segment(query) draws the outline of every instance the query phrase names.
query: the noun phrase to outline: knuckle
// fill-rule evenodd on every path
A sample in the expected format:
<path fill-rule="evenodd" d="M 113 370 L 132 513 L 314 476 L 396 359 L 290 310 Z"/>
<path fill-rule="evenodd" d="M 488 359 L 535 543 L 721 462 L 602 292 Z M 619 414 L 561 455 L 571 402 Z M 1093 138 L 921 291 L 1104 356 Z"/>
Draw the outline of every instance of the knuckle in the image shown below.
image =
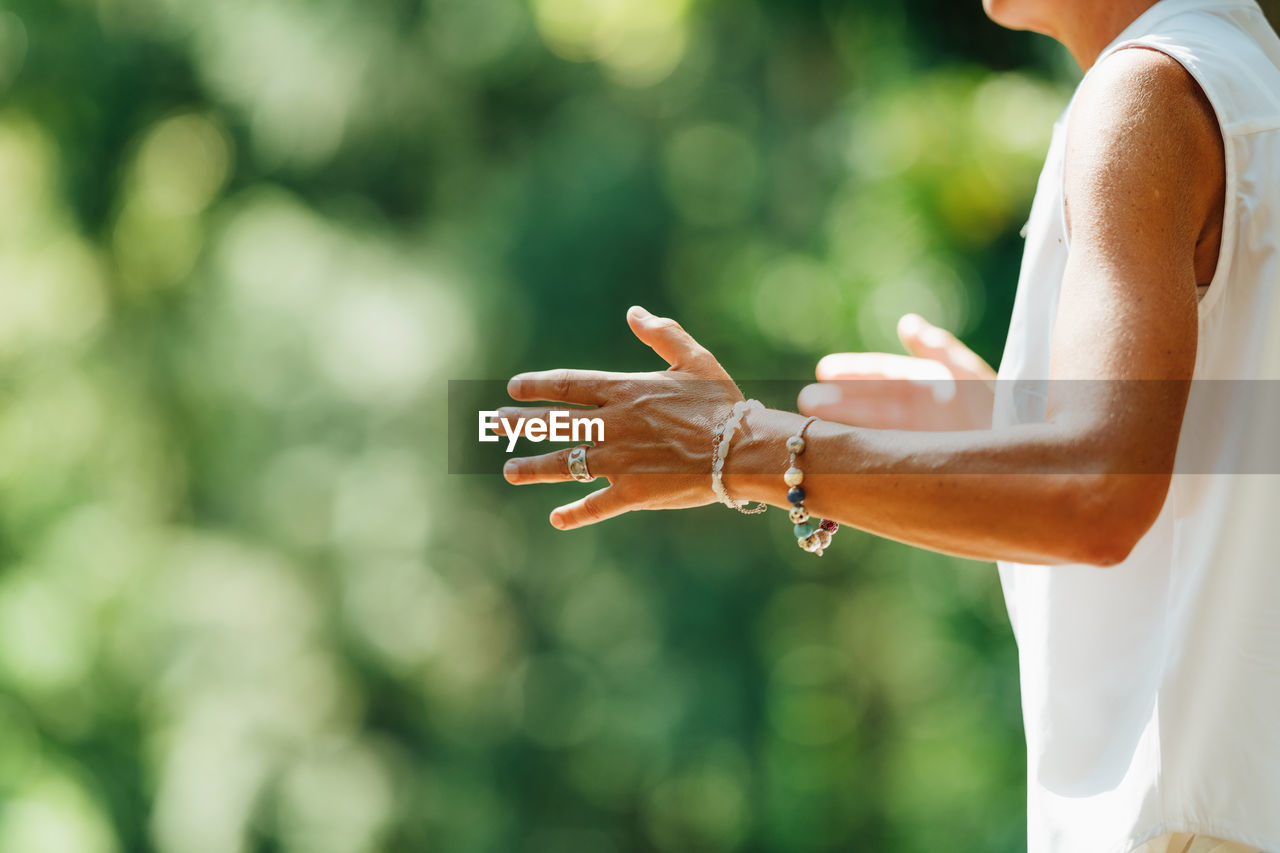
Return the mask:
<path fill-rule="evenodd" d="M 597 477 L 607 479 L 606 475 L 615 476 L 618 472 L 617 454 L 613 448 L 608 448 L 598 443 L 588 454 L 590 461 L 590 473 Z"/>
<path fill-rule="evenodd" d="M 706 349 L 700 345 L 692 342 L 689 346 L 686 359 L 691 367 L 708 370 L 714 367 L 718 363 L 712 354 Z"/>
<path fill-rule="evenodd" d="M 607 425 L 607 438 L 612 442 L 624 442 L 635 435 L 635 420 L 634 416 L 628 416 L 611 419 Z"/>
<path fill-rule="evenodd" d="M 612 401 L 629 401 L 638 395 L 639 387 L 634 379 L 616 379 L 608 382 L 605 389 L 605 399 Z"/>
<path fill-rule="evenodd" d="M 595 522 L 603 520 L 605 514 L 599 500 L 594 498 L 589 498 L 582 503 L 580 515 L 584 519 L 588 521 Z"/>
<path fill-rule="evenodd" d="M 567 396 L 571 390 L 573 385 L 573 381 L 571 373 L 565 369 L 555 370 L 551 378 L 551 385 L 557 396 L 562 397 Z"/>

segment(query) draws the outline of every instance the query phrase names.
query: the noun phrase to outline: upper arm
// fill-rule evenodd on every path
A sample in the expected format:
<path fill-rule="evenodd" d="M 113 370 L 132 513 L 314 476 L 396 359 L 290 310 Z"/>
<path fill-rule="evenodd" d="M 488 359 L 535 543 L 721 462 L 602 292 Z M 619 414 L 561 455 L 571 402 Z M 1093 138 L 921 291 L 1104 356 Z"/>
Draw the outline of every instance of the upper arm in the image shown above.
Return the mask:
<path fill-rule="evenodd" d="M 1126 49 L 1113 54 L 1089 74 L 1073 106 L 1069 125 L 1064 180 L 1070 247 L 1059 299 L 1052 354 L 1052 379 L 1085 380 L 1052 385 L 1049 417 L 1071 429 L 1077 452 L 1090 462 L 1091 470 L 1116 473 L 1150 472 L 1162 476 L 1110 478 L 1102 499 L 1131 517 L 1138 536 L 1152 522 L 1165 500 L 1195 361 L 1198 331 L 1196 246 L 1208 220 L 1218 216 L 1225 171 L 1221 136 L 1214 112 L 1190 74 L 1171 57 L 1147 49 Z"/>
<path fill-rule="evenodd" d="M 1225 169 L 1217 119 L 1195 80 L 1176 60 L 1150 49 L 1125 49 L 1113 54 L 1089 74 L 1073 106 L 1068 133 L 1064 183 L 1071 246 L 1061 291 L 1053 347 L 1053 378 L 1104 379 L 1189 379 L 1194 366 L 1197 330 L 1195 255 L 1198 237 L 1217 208 Z"/>

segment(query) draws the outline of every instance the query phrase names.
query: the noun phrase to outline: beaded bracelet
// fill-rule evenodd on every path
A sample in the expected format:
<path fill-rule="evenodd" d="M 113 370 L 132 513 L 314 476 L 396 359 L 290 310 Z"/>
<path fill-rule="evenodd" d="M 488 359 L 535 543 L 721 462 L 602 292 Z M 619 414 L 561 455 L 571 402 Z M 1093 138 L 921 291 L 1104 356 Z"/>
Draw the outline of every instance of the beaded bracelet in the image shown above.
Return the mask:
<path fill-rule="evenodd" d="M 736 502 L 728 494 L 722 480 L 723 468 L 727 458 L 731 441 L 747 411 L 754 409 L 764 409 L 763 405 L 758 400 L 751 399 L 736 402 L 726 421 L 713 431 L 713 444 L 712 485 L 713 491 L 722 503 L 745 514 L 754 515 L 768 510 L 767 504 L 761 502 L 754 507 L 748 507 L 745 502 Z"/>
<path fill-rule="evenodd" d="M 787 498 L 792 505 L 789 515 L 798 544 L 804 550 L 821 556 L 840 527 L 832 520 L 818 520 L 816 525 L 804 505 L 806 495 L 802 485 L 804 478 L 803 472 L 797 465 L 797 457 L 803 453 L 805 448 L 804 432 L 818 418 L 810 417 L 804 423 L 798 433 L 788 438 L 786 444 L 789 455 L 789 466 L 784 475 L 784 481 L 788 487 Z"/>

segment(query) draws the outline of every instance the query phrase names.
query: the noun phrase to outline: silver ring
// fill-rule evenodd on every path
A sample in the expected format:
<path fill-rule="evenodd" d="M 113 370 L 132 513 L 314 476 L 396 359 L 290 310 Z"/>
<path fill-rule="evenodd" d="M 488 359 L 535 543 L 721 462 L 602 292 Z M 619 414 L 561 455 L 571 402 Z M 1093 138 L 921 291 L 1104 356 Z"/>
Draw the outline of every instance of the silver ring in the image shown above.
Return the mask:
<path fill-rule="evenodd" d="M 596 478 L 589 473 L 586 456 L 588 446 L 577 446 L 570 451 L 568 457 L 568 470 L 573 479 L 582 482 L 591 482 Z"/>

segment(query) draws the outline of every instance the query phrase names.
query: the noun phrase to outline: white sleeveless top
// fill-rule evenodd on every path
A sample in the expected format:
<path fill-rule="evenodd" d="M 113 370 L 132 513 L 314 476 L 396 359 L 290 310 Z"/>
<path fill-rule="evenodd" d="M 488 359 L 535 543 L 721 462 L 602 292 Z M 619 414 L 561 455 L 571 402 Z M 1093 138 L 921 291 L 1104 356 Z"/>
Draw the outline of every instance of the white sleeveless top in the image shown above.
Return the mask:
<path fill-rule="evenodd" d="M 1179 473 L 1156 522 L 1124 562 L 1113 567 L 999 565 L 1000 576 L 1018 645 L 1028 753 L 1029 853 L 1123 853 L 1164 832 L 1190 832 L 1222 838 L 1280 853 L 1280 475 L 1240 475 L 1259 459 L 1274 458 L 1280 437 L 1280 407 L 1242 413 L 1257 385 L 1196 382 L 1192 391 L 1178 452 Z M 1217 113 L 1225 143 L 1227 187 L 1222 249 L 1214 279 L 1200 304 L 1196 380 L 1280 380 L 1280 43 L 1253 0 L 1161 0 L 1128 27 L 1102 55 L 1136 44 L 1157 49 L 1176 59 L 1197 79 Z M 1062 184 L 1067 110 L 1056 127 L 1027 228 L 1025 254 L 997 391 L 995 426 L 1042 420 L 1058 294 L 1068 254 Z"/>

